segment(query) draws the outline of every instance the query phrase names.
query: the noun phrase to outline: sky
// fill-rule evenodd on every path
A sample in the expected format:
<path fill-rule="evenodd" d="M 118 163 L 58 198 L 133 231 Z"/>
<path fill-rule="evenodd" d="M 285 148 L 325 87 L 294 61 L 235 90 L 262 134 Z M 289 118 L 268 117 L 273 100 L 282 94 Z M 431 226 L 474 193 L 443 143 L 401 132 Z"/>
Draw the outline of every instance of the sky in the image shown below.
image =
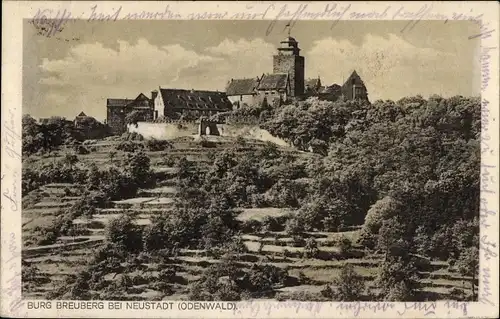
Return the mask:
<path fill-rule="evenodd" d="M 23 31 L 23 113 L 38 117 L 62 116 L 72 120 L 81 110 L 101 121 L 106 118 L 106 98 L 135 98 L 141 92 L 149 96 L 157 87 L 224 91 L 227 83 L 231 78 L 257 77 L 265 73 L 272 73 L 272 57 L 280 41 L 286 37 L 285 21 L 278 22 L 271 33 L 265 35 L 270 21 L 143 21 L 89 22 L 81 20 L 72 20 L 65 24 L 61 32 L 51 37 L 39 35 L 35 26 L 25 20 Z M 332 29 L 329 21 L 297 21 L 290 34 L 297 39 L 306 63 L 306 78 L 320 77 L 323 85 L 341 84 L 354 69 L 366 83 L 370 100 L 385 99 L 396 100 L 405 96 L 440 94 L 445 97 L 457 95 L 470 96 L 480 94 L 479 39 L 468 40 L 468 35 L 473 34 L 476 26 L 469 22 L 420 21 L 413 29 L 401 32 L 407 21 L 341 21 Z"/>

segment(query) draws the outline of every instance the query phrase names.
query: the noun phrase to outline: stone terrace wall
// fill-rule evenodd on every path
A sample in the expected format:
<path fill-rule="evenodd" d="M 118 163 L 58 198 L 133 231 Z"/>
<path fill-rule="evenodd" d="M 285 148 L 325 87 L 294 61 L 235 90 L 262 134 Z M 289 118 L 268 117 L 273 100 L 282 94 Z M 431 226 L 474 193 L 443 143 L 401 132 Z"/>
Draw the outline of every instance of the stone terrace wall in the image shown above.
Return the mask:
<path fill-rule="evenodd" d="M 130 133 L 135 132 L 142 135 L 144 138 L 149 139 L 153 138 L 161 140 L 176 139 L 174 138 L 189 136 L 195 136 L 199 135 L 199 123 L 192 121 L 176 121 L 168 122 L 166 121 L 161 123 L 145 122 L 139 122 L 136 124 L 131 124 L 127 126 Z M 216 124 L 220 136 L 233 137 L 240 137 L 274 143 L 281 146 L 291 146 L 287 142 L 273 135 L 266 130 L 260 128 L 259 126 L 250 124 Z"/>
<path fill-rule="evenodd" d="M 153 138 L 161 140 L 175 139 L 175 138 L 187 136 L 192 136 L 198 134 L 198 124 L 194 122 L 185 121 L 174 121 L 172 122 L 157 123 L 147 122 L 138 122 L 137 124 L 133 124 L 127 125 L 127 130 L 131 133 L 135 132 L 142 135 L 144 138 L 149 139 Z"/>
<path fill-rule="evenodd" d="M 271 142 L 281 146 L 291 146 L 286 141 L 275 136 L 266 130 L 254 125 L 238 124 L 217 124 L 218 129 L 221 136 L 236 137 L 242 136 L 240 137 L 258 140 L 266 142 Z"/>

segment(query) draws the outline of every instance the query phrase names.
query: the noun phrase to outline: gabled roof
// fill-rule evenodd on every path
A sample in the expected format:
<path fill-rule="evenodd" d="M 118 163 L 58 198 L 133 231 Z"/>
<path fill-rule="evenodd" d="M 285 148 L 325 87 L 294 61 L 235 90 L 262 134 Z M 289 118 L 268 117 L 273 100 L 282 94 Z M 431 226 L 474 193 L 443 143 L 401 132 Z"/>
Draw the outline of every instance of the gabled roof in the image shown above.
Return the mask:
<path fill-rule="evenodd" d="M 107 101 L 107 106 L 110 107 L 124 107 L 131 102 L 135 100 L 131 99 L 122 99 L 112 98 L 108 98 Z"/>
<path fill-rule="evenodd" d="M 364 86 L 364 83 L 360 76 L 359 76 L 355 70 L 351 73 L 351 74 L 347 79 L 343 85 L 344 86 L 349 84 L 354 80 L 357 85 L 361 85 Z"/>
<path fill-rule="evenodd" d="M 255 78 L 247 78 L 243 79 L 231 79 L 226 89 L 226 94 L 229 95 L 246 95 L 253 94 L 255 90 L 258 86 L 259 84 L 259 80 Z"/>
<path fill-rule="evenodd" d="M 147 101 L 151 100 L 151 99 L 147 97 L 147 96 L 142 93 L 140 93 L 134 100 L 134 101 L 143 100 L 149 100 Z"/>
<path fill-rule="evenodd" d="M 233 107 L 227 96 L 226 93 L 222 92 L 210 91 L 185 90 L 179 89 L 166 89 L 160 88 L 160 93 L 165 106 L 169 105 L 174 108 L 197 109 L 206 109 L 229 110 Z"/>
<path fill-rule="evenodd" d="M 83 111 L 81 112 L 76 116 L 79 117 L 87 117 L 87 116 Z"/>
<path fill-rule="evenodd" d="M 263 75 L 260 81 L 258 88 L 258 90 L 265 90 L 282 89 L 286 89 L 288 84 L 288 75 L 285 73 L 273 73 L 275 74 L 271 74 Z"/>

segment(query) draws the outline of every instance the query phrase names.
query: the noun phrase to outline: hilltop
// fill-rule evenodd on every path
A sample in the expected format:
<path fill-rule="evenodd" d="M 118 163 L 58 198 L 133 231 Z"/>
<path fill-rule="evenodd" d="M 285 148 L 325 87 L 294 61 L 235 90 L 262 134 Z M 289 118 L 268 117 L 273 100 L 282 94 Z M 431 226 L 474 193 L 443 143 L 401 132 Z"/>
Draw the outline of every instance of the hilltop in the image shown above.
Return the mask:
<path fill-rule="evenodd" d="M 267 298 L 301 300 L 432 300 L 445 299 L 468 300 L 476 297 L 477 276 L 476 272 L 479 198 L 479 100 L 460 97 L 448 99 L 414 97 L 395 102 L 383 101 L 370 104 L 351 102 L 307 102 L 264 111 L 257 115 L 261 126 L 293 145 L 288 147 L 250 139 L 223 137 L 184 137 L 168 141 L 146 140 L 135 134 L 73 144 L 63 143 L 54 148 L 25 155 L 23 166 L 23 294 L 33 298 L 162 300 L 167 299 L 230 300 Z M 305 152 L 311 145 L 316 153 Z"/>

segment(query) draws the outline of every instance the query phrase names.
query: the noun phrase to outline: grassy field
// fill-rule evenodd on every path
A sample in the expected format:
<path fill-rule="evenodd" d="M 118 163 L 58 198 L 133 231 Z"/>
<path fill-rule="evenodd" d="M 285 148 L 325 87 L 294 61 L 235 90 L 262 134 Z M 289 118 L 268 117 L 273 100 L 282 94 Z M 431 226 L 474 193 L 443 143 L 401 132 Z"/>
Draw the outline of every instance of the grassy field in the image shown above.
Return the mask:
<path fill-rule="evenodd" d="M 113 202 L 113 207 L 101 209 L 90 218 L 76 218 L 72 223 L 81 225 L 88 230 L 89 234 L 57 238 L 55 244 L 48 245 L 38 244 L 36 239 L 42 229 L 50 226 L 58 216 L 61 208 L 70 207 L 83 191 L 77 185 L 67 184 L 51 184 L 43 186 L 33 192 L 38 194 L 37 200 L 22 212 L 24 248 L 23 260 L 36 266 L 39 271 L 38 275 L 41 279 L 37 285 L 24 285 L 23 298 L 46 298 L 85 267 L 85 262 L 91 258 L 97 248 L 105 242 L 104 229 L 111 219 L 127 215 L 133 216 L 138 225 L 147 225 L 154 214 L 167 214 L 177 190 L 171 174 L 163 180 L 159 181 L 160 186 L 152 189 L 141 189 L 137 197 Z M 239 267 L 248 268 L 257 262 L 265 263 L 288 269 L 290 276 L 297 278 L 297 284 L 276 289 L 281 299 L 296 299 L 301 294 L 310 294 L 320 299 L 320 290 L 337 276 L 342 265 L 347 262 L 352 264 L 357 272 L 366 279 L 368 289 L 375 290 L 373 283 L 381 257 L 375 256 L 364 256 L 363 250 L 358 249 L 360 257 L 338 260 L 334 258 L 326 259 L 306 259 L 302 257 L 303 247 L 294 247 L 292 238 L 283 232 L 268 232 L 264 234 L 245 234 L 243 238 L 249 251 L 237 260 Z M 158 281 L 158 264 L 151 262 L 143 263 L 143 271 L 125 274 L 136 279 L 139 283 L 128 290 L 127 295 L 138 300 L 186 299 L 189 284 L 199 279 L 204 269 L 209 265 L 221 261 L 207 256 L 206 252 L 201 250 L 181 250 L 177 257 L 169 259 L 168 263 L 175 266 L 177 279 L 170 294 L 155 289 L 154 281 Z M 187 156 L 188 160 L 203 162 L 208 159 L 207 152 L 213 152 L 215 148 L 203 148 L 194 139 L 184 138 L 174 143 L 172 150 L 157 152 L 148 152 L 154 171 L 158 173 L 174 173 L 173 167 L 165 164 L 165 159 Z M 448 297 L 452 288 L 463 289 L 465 278 L 449 272 L 447 263 L 432 261 L 433 270 L 422 274 L 422 291 L 439 295 L 442 299 Z M 359 229 L 350 229 L 342 232 L 318 232 L 309 234 L 317 241 L 320 251 L 335 256 L 339 249 L 336 245 L 338 238 L 344 236 L 355 242 L 359 234 Z M 79 160 L 84 164 L 111 165 L 109 151 L 119 142 L 111 139 L 106 141 L 94 143 L 95 151 L 85 155 L 79 155 Z M 292 210 L 271 207 L 243 209 L 237 218 L 239 221 L 263 220 L 267 217 L 278 217 L 296 212 Z M 63 157 L 64 151 L 54 156 L 34 156 L 29 163 L 48 161 Z M 234 146 L 230 139 L 217 140 L 215 151 Z M 125 153 L 117 150 L 114 160 L 124 159 Z M 284 150 L 299 156 L 314 156 L 288 149 Z M 117 274 L 106 280 L 116 280 L 123 275 Z M 255 141 L 255 147 L 264 144 Z M 69 189 L 73 196 L 66 196 Z"/>

